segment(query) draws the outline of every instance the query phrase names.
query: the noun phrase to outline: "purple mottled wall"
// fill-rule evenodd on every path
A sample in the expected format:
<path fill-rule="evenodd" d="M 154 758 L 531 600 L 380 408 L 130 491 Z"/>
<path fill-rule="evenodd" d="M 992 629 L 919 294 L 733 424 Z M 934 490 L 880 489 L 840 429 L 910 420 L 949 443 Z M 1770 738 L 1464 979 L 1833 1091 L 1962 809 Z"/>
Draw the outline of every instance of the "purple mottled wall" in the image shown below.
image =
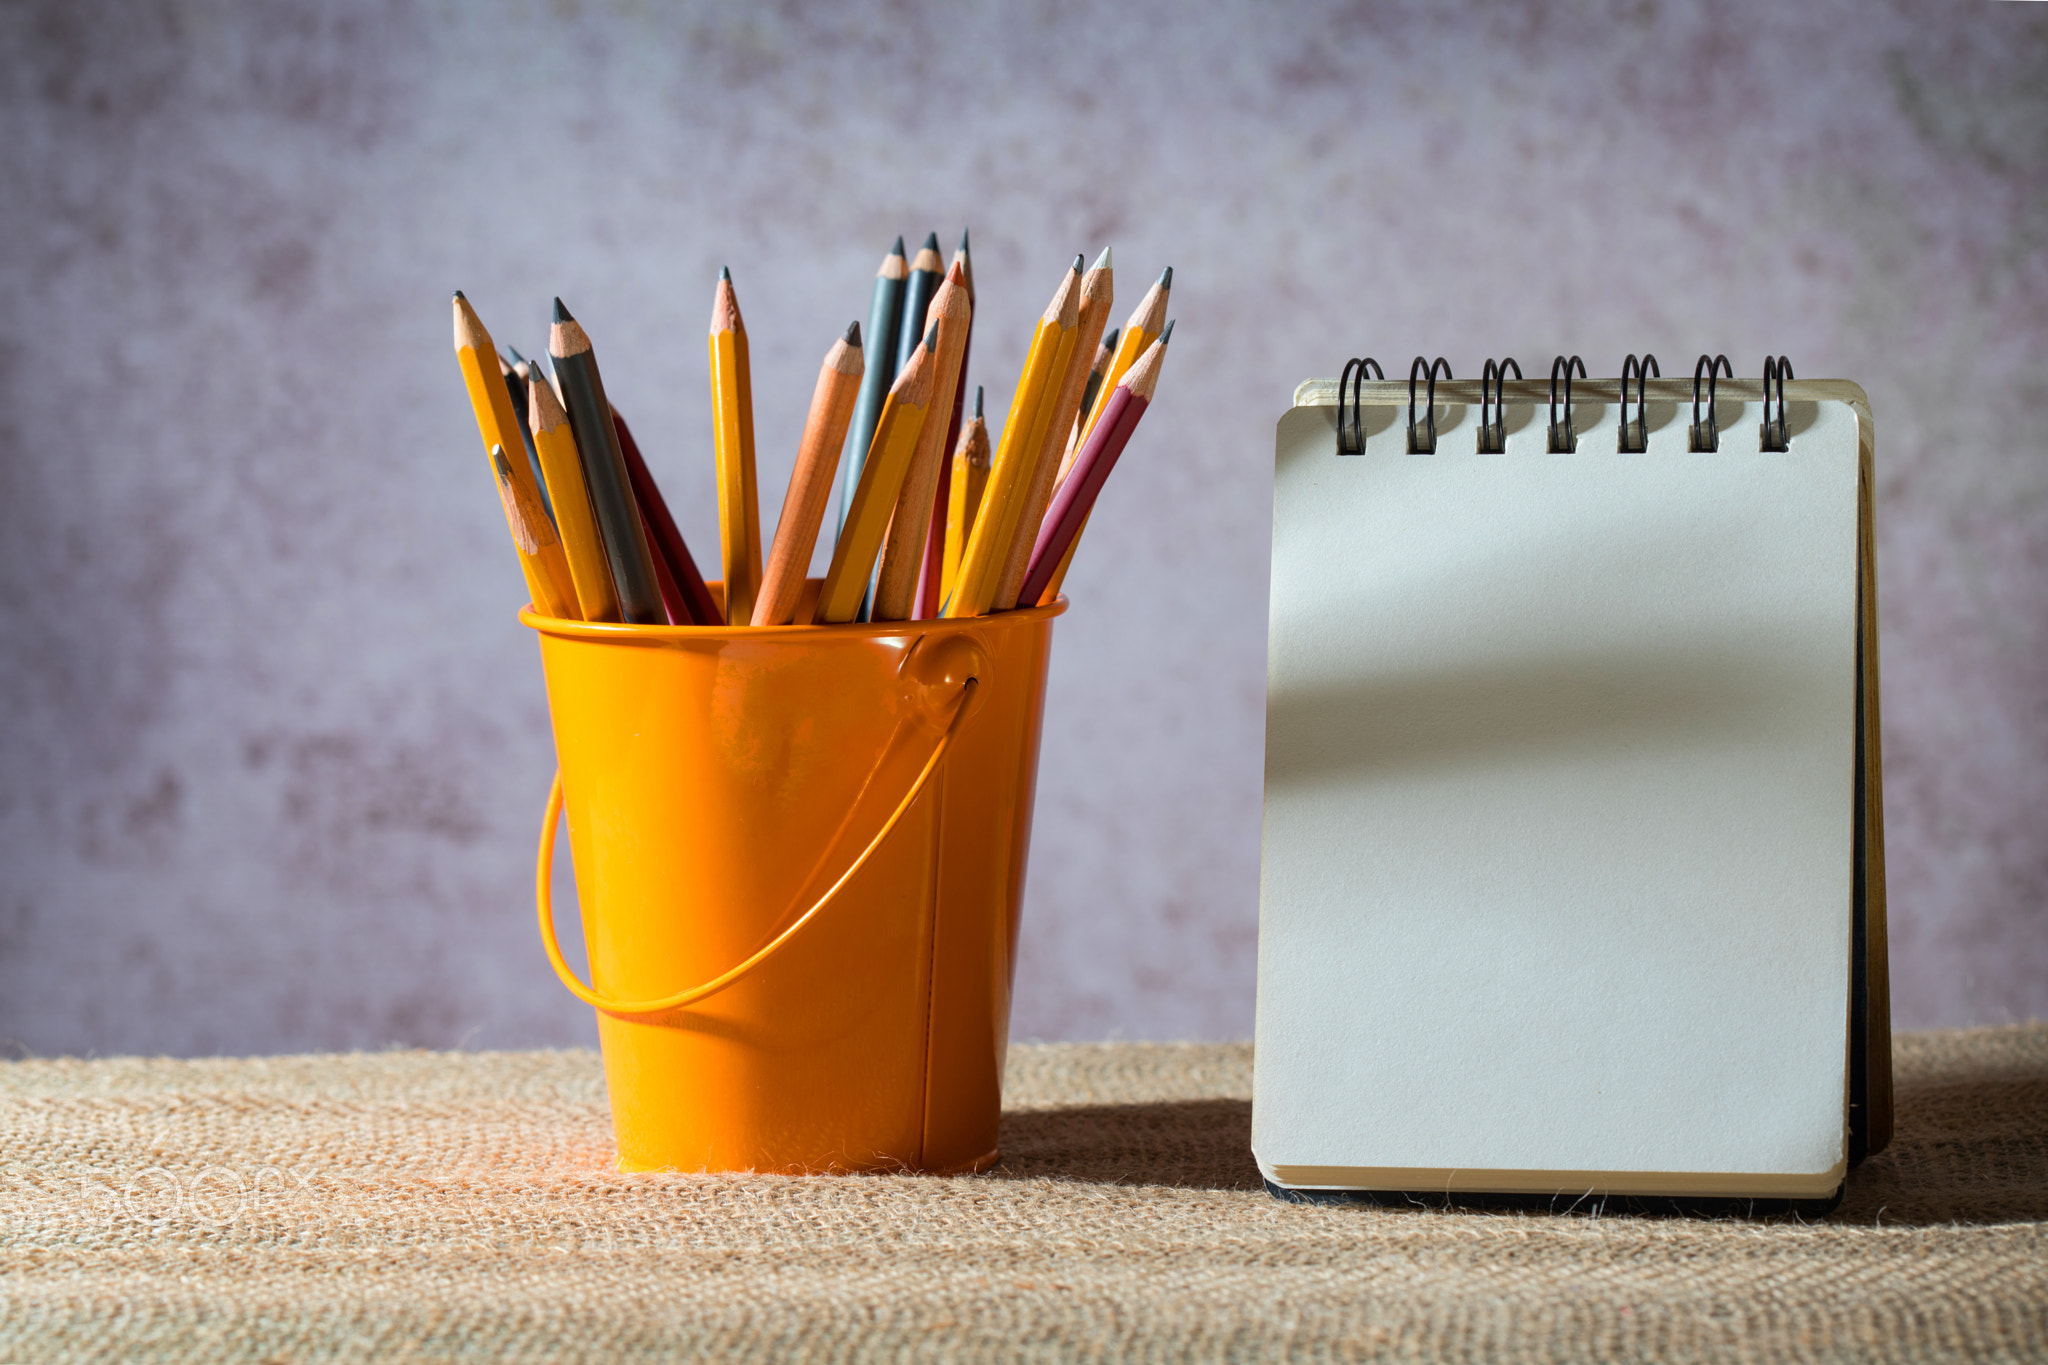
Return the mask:
<path fill-rule="evenodd" d="M 2048 1015 L 2048 12 L 2031 5 L 1202 6 L 1053 4 L 668 7 L 596 4 L 6 6 L 0 18 L 0 958 L 0 1037 L 24 1050 L 209 1052 L 407 1044 L 509 1046 L 589 1039 L 589 1014 L 555 987 L 533 940 L 527 861 L 552 755 L 533 641 L 511 616 L 522 594 L 449 349 L 447 291 L 464 287 L 502 340 L 535 350 L 555 292 L 582 317 L 695 545 L 715 544 L 702 331 L 717 266 L 732 265 L 753 337 L 765 511 L 778 507 L 818 354 L 865 302 L 873 265 L 894 234 L 973 225 L 981 306 L 972 377 L 1005 403 L 1034 317 L 1071 253 L 1115 245 L 1122 315 L 1160 265 L 1176 265 L 1174 356 L 1155 411 L 1095 520 L 1057 637 L 1016 1016 L 1021 1037 L 1239 1036 L 1251 1025 L 1271 431 L 1296 382 L 1359 354 L 1445 353 L 1462 375 L 1488 355 L 1580 351 L 1611 374 L 1625 351 L 1726 351 L 1748 375 L 1768 350 L 1867 387 L 1879 422 L 1879 545 L 1896 1014 L 1909 1027 Z"/>

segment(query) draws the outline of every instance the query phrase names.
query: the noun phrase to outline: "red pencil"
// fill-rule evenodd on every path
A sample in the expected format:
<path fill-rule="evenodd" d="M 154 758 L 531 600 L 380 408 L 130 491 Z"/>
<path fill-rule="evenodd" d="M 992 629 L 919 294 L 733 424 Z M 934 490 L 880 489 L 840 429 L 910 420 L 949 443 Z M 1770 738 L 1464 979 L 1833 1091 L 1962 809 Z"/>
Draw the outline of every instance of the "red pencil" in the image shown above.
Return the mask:
<path fill-rule="evenodd" d="M 656 550 L 657 560 L 665 560 L 671 583 L 677 589 L 687 617 L 674 624 L 724 625 L 724 619 L 706 586 L 643 457 L 624 420 L 614 409 L 612 414 L 635 500 L 640 506 L 650 545 Z"/>
<path fill-rule="evenodd" d="M 1171 323 L 1125 374 L 1111 396 L 1067 478 L 1056 493 L 1041 526 L 1018 600 L 1019 606 L 1036 606 L 1081 530 L 1107 478 L 1152 399 L 1172 330 Z"/>

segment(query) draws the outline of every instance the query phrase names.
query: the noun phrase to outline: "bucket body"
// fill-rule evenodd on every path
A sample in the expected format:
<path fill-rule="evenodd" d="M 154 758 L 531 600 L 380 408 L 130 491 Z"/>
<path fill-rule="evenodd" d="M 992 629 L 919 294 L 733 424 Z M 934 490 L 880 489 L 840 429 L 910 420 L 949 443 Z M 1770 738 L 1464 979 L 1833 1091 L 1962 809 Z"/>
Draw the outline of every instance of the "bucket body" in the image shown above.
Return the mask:
<path fill-rule="evenodd" d="M 584 932 L 598 1021 L 621 1169 L 811 1171 L 980 1169 L 994 1162 L 1017 930 L 1030 828 L 1052 620 L 1064 604 L 966 620 L 759 628 L 660 627 L 578 622 L 521 614 L 539 634 Z M 727 986 L 658 1014 L 612 1005 L 652 1001 L 719 978 L 775 945 Z"/>

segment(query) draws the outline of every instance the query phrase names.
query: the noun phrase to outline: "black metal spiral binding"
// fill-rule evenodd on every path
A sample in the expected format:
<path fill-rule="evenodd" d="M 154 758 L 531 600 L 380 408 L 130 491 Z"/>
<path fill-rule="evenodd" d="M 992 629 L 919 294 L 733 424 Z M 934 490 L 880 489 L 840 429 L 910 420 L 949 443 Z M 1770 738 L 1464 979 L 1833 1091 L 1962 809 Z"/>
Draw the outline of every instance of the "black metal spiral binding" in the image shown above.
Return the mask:
<path fill-rule="evenodd" d="M 1339 382 L 1338 425 L 1338 455 L 1357 455 L 1365 452 L 1366 435 L 1362 410 L 1362 387 L 1369 370 L 1373 379 L 1384 381 L 1385 375 L 1377 361 L 1369 357 L 1348 361 Z M 1346 401 L 1348 387 L 1351 401 Z"/>
<path fill-rule="evenodd" d="M 1424 357 L 1418 355 L 1412 363 L 1409 384 L 1407 453 L 1436 453 L 1436 427 L 1434 415 L 1434 393 L 1438 369 L 1447 382 L 1453 377 L 1447 360 L 1439 356 L 1432 362 L 1426 362 Z M 1425 402 L 1427 430 L 1426 443 L 1419 435 L 1415 412 L 1415 395 L 1417 378 L 1422 372 L 1427 374 L 1427 392 Z"/>
<path fill-rule="evenodd" d="M 1575 371 L 1578 378 L 1587 378 L 1587 370 L 1581 358 L 1575 354 L 1568 359 L 1560 355 L 1554 359 L 1550 377 L 1548 424 L 1548 449 L 1550 453 L 1573 453 L 1576 449 L 1576 434 L 1573 424 L 1571 404 L 1571 382 Z M 1559 415 L 1560 407 L 1559 384 L 1560 371 L 1563 377 L 1562 420 Z"/>
<path fill-rule="evenodd" d="M 1491 359 L 1487 360 L 1482 374 L 1480 414 L 1477 449 L 1481 454 L 1498 454 L 1505 452 L 1505 424 L 1502 392 L 1508 368 L 1513 368 L 1514 377 L 1519 381 L 1524 377 L 1518 363 L 1511 356 L 1498 365 Z"/>
<path fill-rule="evenodd" d="M 1622 453 L 1641 453 L 1647 450 L 1646 383 L 1648 378 L 1661 376 L 1661 371 L 1654 355 L 1646 353 L 1639 362 L 1633 353 L 1626 358 L 1622 372 L 1620 392 L 1620 421 L 1617 450 Z M 1636 416 L 1632 423 L 1629 415 L 1629 387 L 1632 376 L 1636 384 Z"/>
<path fill-rule="evenodd" d="M 1788 356 L 1767 357 L 1764 369 L 1763 404 L 1763 420 L 1761 430 L 1761 450 L 1768 452 L 1789 452 L 1789 427 L 1786 408 L 1785 384 L 1795 378 Z M 1774 390 L 1777 404 L 1775 418 L 1771 410 Z"/>
<path fill-rule="evenodd" d="M 1718 426 L 1715 398 L 1718 376 L 1724 372 L 1733 379 L 1732 365 L 1725 355 L 1710 356 L 1702 353 L 1696 364 L 1693 380 L 1692 417 L 1690 428 L 1690 449 L 1695 452 L 1712 452 L 1718 450 Z M 1707 409 L 1704 421 L 1701 416 L 1701 385 L 1703 376 L 1706 383 Z"/>

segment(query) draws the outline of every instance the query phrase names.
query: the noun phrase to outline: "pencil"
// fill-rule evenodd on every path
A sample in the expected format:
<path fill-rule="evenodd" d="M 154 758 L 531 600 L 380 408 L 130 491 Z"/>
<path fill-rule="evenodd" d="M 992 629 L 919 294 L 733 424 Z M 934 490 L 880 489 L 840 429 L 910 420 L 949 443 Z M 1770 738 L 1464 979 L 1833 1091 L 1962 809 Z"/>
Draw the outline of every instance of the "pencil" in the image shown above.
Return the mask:
<path fill-rule="evenodd" d="M 1104 335 L 1098 347 L 1085 384 L 1079 409 L 1069 434 L 1058 477 L 1058 481 L 1064 481 L 1085 437 L 1087 417 L 1094 407 L 1113 357 L 1121 329 L 1111 327 Z"/>
<path fill-rule="evenodd" d="M 945 274 L 937 238 L 935 232 L 929 234 L 916 256 L 910 260 L 903 308 L 897 334 L 897 371 L 907 364 L 929 327 L 928 309 Z"/>
<path fill-rule="evenodd" d="M 951 503 L 952 452 L 957 448 L 962 424 L 973 329 L 973 309 L 976 299 L 968 234 L 965 228 L 951 263 L 963 276 L 970 310 L 957 378 L 953 388 L 951 410 L 934 497 L 918 591 L 916 619 L 937 618 L 943 599 L 948 519 Z"/>
<path fill-rule="evenodd" d="M 1072 354 L 1077 330 L 1082 257 L 1077 256 L 1037 325 L 992 464 L 982 502 L 963 553 L 959 579 L 942 612 L 948 618 L 984 615 L 992 603 L 1012 537 L 1016 534 L 1027 480 L 1046 436 L 1052 407 Z"/>
<path fill-rule="evenodd" d="M 868 581 L 931 403 L 937 339 L 936 326 L 898 375 L 886 401 L 876 432 L 818 599 L 814 620 L 834 624 L 854 620 L 866 595 Z"/>
<path fill-rule="evenodd" d="M 869 620 L 910 620 L 916 607 L 919 576 L 923 568 L 940 470 L 950 454 L 945 444 L 948 424 L 940 418 L 952 408 L 972 314 L 962 270 L 956 264 L 942 282 L 927 311 L 936 338 L 931 402 L 893 511 L 879 565 Z"/>
<path fill-rule="evenodd" d="M 723 576 L 725 581 L 725 618 L 728 624 L 750 623 L 762 571 L 748 342 L 728 269 L 722 269 L 715 293 L 708 340 L 712 391 Z"/>
<path fill-rule="evenodd" d="M 1078 412 L 1089 364 L 1102 336 L 1113 299 L 1113 269 L 1111 251 L 1107 247 L 1083 279 L 1074 345 L 1035 462 L 1031 466 L 1019 515 L 989 607 L 999 611 L 1016 607 L 1040 526 L 1052 496 L 1067 433 Z"/>
<path fill-rule="evenodd" d="M 667 624 L 644 532 L 635 505 L 602 380 L 587 333 L 557 297 L 554 301 L 549 350 L 554 375 L 576 444 L 593 514 L 605 551 L 622 620 L 635 624 Z"/>
<path fill-rule="evenodd" d="M 977 387 L 972 419 L 956 444 L 949 462 L 951 467 L 940 596 L 942 602 L 953 594 L 966 541 L 980 504 L 990 464 L 990 445 L 983 413 L 983 389 Z"/>
<path fill-rule="evenodd" d="M 897 340 L 908 272 L 903 240 L 899 235 L 877 272 L 865 336 L 863 379 L 843 456 L 844 471 L 837 525 L 843 527 L 882 410 L 897 372 Z"/>
<path fill-rule="evenodd" d="M 1098 420 L 1109 396 L 1123 375 L 1160 335 L 1165 322 L 1174 269 L 1170 265 L 1146 292 L 1123 328 L 1117 349 L 1080 435 L 1084 441 Z"/>
<path fill-rule="evenodd" d="M 525 480 L 518 477 L 502 445 L 493 445 L 490 453 L 495 482 L 505 509 L 515 544 L 524 555 L 535 555 L 545 546 L 554 545 L 557 540 L 555 528 L 542 509 L 538 497 Z"/>
<path fill-rule="evenodd" d="M 1122 330 L 1115 354 L 1079 434 L 1081 442 L 1085 442 L 1115 386 L 1136 360 L 1162 334 L 1173 278 L 1173 268 L 1169 266 L 1146 292 Z M 1055 572 L 1042 605 L 1057 596 L 1079 538 L 1078 532 L 1068 545 L 1066 559 Z M 1068 465 L 1081 448 L 1078 443 L 1069 457 Z M 1063 483 L 1069 472 L 1064 467 L 1059 478 Z"/>
<path fill-rule="evenodd" d="M 828 351 L 823 359 L 751 624 L 759 627 L 791 623 L 801 593 L 832 489 L 842 448 L 863 379 L 860 326 L 856 320 Z"/>
<path fill-rule="evenodd" d="M 515 348 L 507 347 L 511 360 L 501 353 L 497 357 L 501 375 L 511 399 L 515 418 L 519 425 L 525 451 L 541 503 L 551 520 L 555 519 L 551 493 L 546 482 L 531 433 L 525 375 L 519 371 L 523 360 Z"/>
<path fill-rule="evenodd" d="M 1038 604 L 1053 585 L 1054 574 L 1064 569 L 1103 485 L 1153 398 L 1172 330 L 1170 323 L 1158 339 L 1118 382 L 1070 475 L 1056 496 L 1037 539 L 1020 598 L 1027 603 Z"/>
<path fill-rule="evenodd" d="M 496 350 L 487 329 L 459 290 L 453 295 L 454 345 L 456 355 L 496 485 L 503 477 L 491 448 L 521 449 L 515 430 L 516 418 L 509 394 L 495 367 Z M 506 499 L 507 522 L 517 546 L 531 604 L 540 612 L 557 618 L 579 619 L 579 608 L 559 538 L 550 526 L 544 539 L 535 525 L 523 536 L 514 514 L 519 500 Z M 535 506 L 540 503 L 529 472 L 521 466 L 511 466 L 510 480 L 515 493 L 524 492 Z M 485 355 L 491 357 L 491 367 L 486 369 Z"/>
<path fill-rule="evenodd" d="M 613 422 L 633 494 L 639 506 L 659 584 L 664 569 L 681 597 L 686 611 L 682 618 L 672 617 L 672 624 L 721 625 L 725 622 L 679 530 L 624 417 L 613 408 Z M 664 603 L 669 602 L 664 589 Z"/>
<path fill-rule="evenodd" d="M 553 390 L 530 364 L 527 388 L 530 432 L 556 511 L 556 518 L 576 594 L 584 620 L 615 622 L 621 618 L 603 543 L 591 508 L 580 459 L 568 418 Z"/>

